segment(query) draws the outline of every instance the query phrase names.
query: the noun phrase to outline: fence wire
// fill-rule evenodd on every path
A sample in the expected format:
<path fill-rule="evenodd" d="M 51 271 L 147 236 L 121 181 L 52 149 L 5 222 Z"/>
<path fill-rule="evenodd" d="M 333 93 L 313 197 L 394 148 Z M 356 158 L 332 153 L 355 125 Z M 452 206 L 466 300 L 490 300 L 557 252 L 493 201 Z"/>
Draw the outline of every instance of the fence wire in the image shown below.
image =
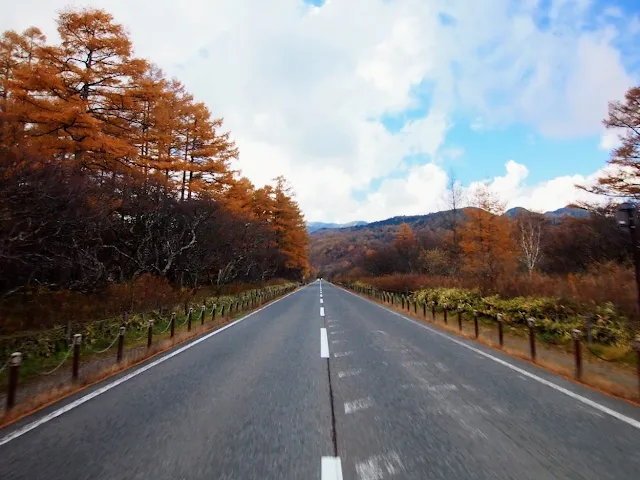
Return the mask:
<path fill-rule="evenodd" d="M 39 374 L 44 376 L 49 375 L 53 373 L 59 369 L 65 362 L 69 357 L 73 349 L 73 346 L 71 346 L 62 360 L 56 367 L 51 370 L 47 372 L 39 372 Z"/>
<path fill-rule="evenodd" d="M 100 350 L 93 350 L 90 345 L 87 345 L 87 348 L 91 351 L 97 354 L 100 354 L 105 352 L 111 348 L 113 347 L 113 346 L 116 342 L 117 341 L 120 334 L 119 335 L 119 331 L 110 345 L 104 349 Z"/>
<path fill-rule="evenodd" d="M 617 362 L 628 355 L 630 351 L 630 350 L 621 355 L 617 357 L 611 358 L 606 358 L 602 356 L 595 352 L 587 345 L 587 350 L 589 353 L 597 358 L 606 362 Z"/>

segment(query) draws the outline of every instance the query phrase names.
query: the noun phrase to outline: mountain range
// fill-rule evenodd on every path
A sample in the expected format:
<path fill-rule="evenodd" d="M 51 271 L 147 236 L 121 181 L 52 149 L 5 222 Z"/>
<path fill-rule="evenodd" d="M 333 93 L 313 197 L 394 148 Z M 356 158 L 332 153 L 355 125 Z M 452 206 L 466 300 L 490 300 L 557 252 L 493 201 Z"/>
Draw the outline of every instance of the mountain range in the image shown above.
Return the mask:
<path fill-rule="evenodd" d="M 310 262 L 317 270 L 337 271 L 352 263 L 369 248 L 376 250 L 392 244 L 399 226 L 403 223 L 407 223 L 411 228 L 426 243 L 435 245 L 442 232 L 449 229 L 454 218 L 450 210 L 421 215 L 405 216 L 398 216 L 379 221 L 368 223 L 362 221 L 345 224 L 312 222 L 308 224 L 311 239 L 309 254 Z M 540 215 L 544 216 L 552 225 L 556 225 L 570 218 L 584 218 L 589 216 L 589 211 L 570 205 L 559 209 L 539 214 L 520 207 L 510 209 L 503 214 L 513 219 L 525 214 Z M 476 207 L 468 207 L 457 211 L 457 221 L 465 221 L 468 212 Z"/>
<path fill-rule="evenodd" d="M 323 229 L 339 229 L 351 227 L 358 226 L 366 225 L 368 223 L 363 221 L 352 221 L 354 222 L 342 223 L 344 224 L 336 223 L 312 222 L 307 222 L 307 229 L 309 233 L 315 232 L 315 231 Z"/>
<path fill-rule="evenodd" d="M 324 230 L 330 230 L 347 229 L 358 230 L 363 227 L 372 228 L 387 226 L 399 225 L 406 222 L 413 227 L 418 227 L 434 223 L 438 223 L 449 212 L 445 211 L 441 211 L 423 215 L 401 216 L 392 217 L 387 219 L 373 222 L 356 221 L 347 223 L 337 223 L 311 222 L 307 223 L 307 229 L 309 233 L 312 233 Z M 589 211 L 570 205 L 565 207 L 543 213 L 542 215 L 551 221 L 556 222 L 564 217 L 585 218 L 589 217 Z M 513 219 L 520 215 L 534 213 L 522 207 L 513 207 L 503 214 Z"/>

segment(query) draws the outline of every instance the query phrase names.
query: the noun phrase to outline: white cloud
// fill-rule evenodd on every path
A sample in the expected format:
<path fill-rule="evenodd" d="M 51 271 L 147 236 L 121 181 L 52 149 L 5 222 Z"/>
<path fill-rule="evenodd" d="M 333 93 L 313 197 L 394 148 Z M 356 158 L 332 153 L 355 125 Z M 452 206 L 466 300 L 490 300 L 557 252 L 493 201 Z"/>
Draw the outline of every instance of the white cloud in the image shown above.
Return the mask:
<path fill-rule="evenodd" d="M 357 219 L 368 221 L 402 215 L 413 215 L 424 214 L 449 208 L 446 200 L 449 177 L 443 168 L 434 163 L 413 167 L 405 178 L 385 180 L 377 191 L 371 194 L 351 211 L 345 210 L 336 221 L 345 222 Z M 588 176 L 578 175 L 562 176 L 531 185 L 526 182 L 530 172 L 525 165 L 509 160 L 505 165 L 505 175 L 474 182 L 462 189 L 468 204 L 472 202 L 474 192 L 482 185 L 488 186 L 505 204 L 507 209 L 518 206 L 542 213 L 560 208 L 572 203 L 585 202 L 597 203 L 604 201 L 603 197 L 588 193 L 576 187 L 578 185 L 592 185 L 607 170 L 604 168 Z"/>
<path fill-rule="evenodd" d="M 238 167 L 258 185 L 282 173 L 290 179 L 309 220 L 380 218 L 390 212 L 422 212 L 432 207 L 430 188 L 439 193 L 442 171 L 432 163 L 409 168 L 407 181 L 387 179 L 366 203 L 355 201 L 353 192 L 404 168 L 403 156 L 422 154 L 432 159 L 455 158 L 455 149 L 446 143 L 447 133 L 460 113 L 477 120 L 470 125 L 473 129 L 515 122 L 527 123 L 544 136 L 561 138 L 600 134 L 607 101 L 621 97 L 633 80 L 623 66 L 615 43 L 617 32 L 606 26 L 580 31 L 589 4 L 588 0 L 554 0 L 549 11 L 550 27 L 541 31 L 532 20 L 539 2 L 514 2 L 510 0 L 393 0 L 331 0 L 320 8 L 304 5 L 302 0 L 216 0 L 185 0 L 178 6 L 171 0 L 86 0 L 23 0 L 2 13 L 0 29 L 24 29 L 34 23 L 55 39 L 54 13 L 67 5 L 105 6 L 130 31 L 137 53 L 159 64 L 170 75 L 180 78 L 197 99 L 205 101 L 216 115 L 223 116 L 242 152 Z M 389 133 L 380 122 L 381 115 L 417 106 L 414 90 L 424 82 L 433 88 L 427 117 L 411 121 L 397 134 Z M 523 170 L 514 165 L 498 183 L 516 195 Z M 453 25 L 442 25 L 437 17 L 443 11 L 456 20 Z"/>
<path fill-rule="evenodd" d="M 607 130 L 601 137 L 599 145 L 600 148 L 607 151 L 610 151 L 620 146 L 621 144 L 620 136 L 620 132 L 613 130 Z"/>

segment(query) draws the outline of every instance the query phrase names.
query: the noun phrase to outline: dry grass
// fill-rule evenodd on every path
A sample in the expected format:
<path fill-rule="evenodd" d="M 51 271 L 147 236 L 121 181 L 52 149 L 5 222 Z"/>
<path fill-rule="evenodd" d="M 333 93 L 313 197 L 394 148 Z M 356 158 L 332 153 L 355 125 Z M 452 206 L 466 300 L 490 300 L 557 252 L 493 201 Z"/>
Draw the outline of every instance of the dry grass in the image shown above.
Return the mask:
<path fill-rule="evenodd" d="M 413 310 L 407 311 L 398 306 L 391 305 L 359 294 L 360 296 L 384 305 L 388 308 L 425 323 L 437 329 L 473 340 L 491 348 L 552 372 L 572 382 L 584 385 L 608 395 L 625 400 L 640 406 L 640 396 L 638 387 L 619 383 L 612 380 L 601 374 L 585 371 L 589 362 L 584 351 L 583 354 L 583 373 L 579 382 L 575 377 L 575 370 L 572 363 L 570 366 L 540 354 L 545 350 L 552 351 L 557 355 L 567 356 L 573 363 L 573 356 L 561 347 L 555 348 L 537 343 L 538 353 L 535 363 L 531 361 L 527 340 L 521 336 L 512 334 L 505 329 L 504 336 L 504 343 L 512 343 L 501 348 L 492 335 L 487 335 L 488 328 L 481 325 L 479 330 L 480 336 L 476 340 L 474 330 L 470 326 L 469 322 L 463 322 L 463 331 L 459 330 L 456 314 L 452 314 L 445 325 L 443 321 L 443 317 L 439 314 L 436 315 L 436 322 L 432 321 L 430 311 L 427 311 L 427 318 L 423 316 L 420 308 L 416 314 Z M 615 367 L 607 365 L 613 371 Z M 632 369 L 626 369 L 628 373 Z"/>
<path fill-rule="evenodd" d="M 489 294 L 495 293 L 506 299 L 521 296 L 560 298 L 591 305 L 603 305 L 610 301 L 629 318 L 636 318 L 636 295 L 634 271 L 629 267 L 613 263 L 593 265 L 589 271 L 583 274 L 555 275 L 546 275 L 535 273 L 531 275 L 516 275 L 498 279 L 493 290 L 482 293 Z M 405 293 L 427 288 L 460 288 L 472 290 L 478 287 L 477 278 L 465 277 L 432 276 L 416 274 L 395 274 L 377 277 L 370 277 L 347 279 L 351 281 L 361 281 L 382 290 L 399 293 Z"/>

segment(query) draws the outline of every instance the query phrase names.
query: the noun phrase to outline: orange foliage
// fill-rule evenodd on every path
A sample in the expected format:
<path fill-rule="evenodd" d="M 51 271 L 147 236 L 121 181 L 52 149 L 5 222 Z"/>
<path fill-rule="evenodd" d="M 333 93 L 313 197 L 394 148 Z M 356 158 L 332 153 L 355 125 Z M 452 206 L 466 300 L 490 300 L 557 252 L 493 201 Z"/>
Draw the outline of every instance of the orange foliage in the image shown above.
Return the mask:
<path fill-rule="evenodd" d="M 460 245 L 463 255 L 463 271 L 481 282 L 482 286 L 489 288 L 495 287 L 497 279 L 507 273 L 514 272 L 517 265 L 516 246 L 512 238 L 512 228 L 510 220 L 502 215 L 505 207 L 485 188 L 481 188 L 476 195 L 476 204 L 477 208 L 466 211 L 467 218 L 460 232 Z"/>

